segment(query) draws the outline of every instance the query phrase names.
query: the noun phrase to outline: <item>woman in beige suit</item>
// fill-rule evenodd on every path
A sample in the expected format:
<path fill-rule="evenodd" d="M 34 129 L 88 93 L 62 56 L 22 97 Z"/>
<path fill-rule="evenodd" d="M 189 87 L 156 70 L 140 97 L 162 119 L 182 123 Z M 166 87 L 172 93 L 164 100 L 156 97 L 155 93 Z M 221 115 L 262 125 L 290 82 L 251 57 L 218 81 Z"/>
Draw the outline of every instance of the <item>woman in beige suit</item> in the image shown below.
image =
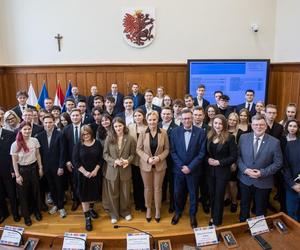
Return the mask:
<path fill-rule="evenodd" d="M 146 211 L 144 195 L 144 186 L 139 166 L 139 156 L 136 154 L 131 166 L 132 170 L 133 195 L 135 206 L 135 210 L 144 212 Z M 147 124 L 143 110 L 139 108 L 138 108 L 134 110 L 133 115 L 134 123 L 132 123 L 128 125 L 129 133 L 134 139 L 137 143 L 137 140 L 140 134 L 145 132 L 147 128 Z"/>
<path fill-rule="evenodd" d="M 103 156 L 107 163 L 107 169 L 105 175 L 107 181 L 108 189 L 109 210 L 112 224 L 116 224 L 120 216 L 125 218 L 128 221 L 132 219 L 130 211 L 130 199 L 131 169 L 130 163 L 131 164 L 135 156 L 136 144 L 133 138 L 128 134 L 128 130 L 122 118 L 117 117 L 112 120 L 112 129 L 108 131 L 108 135 L 105 141 Z"/>
<path fill-rule="evenodd" d="M 144 189 L 145 203 L 147 210 L 146 219 L 149 223 L 151 220 L 151 208 L 153 196 L 154 193 L 155 211 L 155 218 L 156 222 L 160 222 L 160 212 L 162 196 L 162 185 L 166 170 L 167 166 L 166 159 L 169 153 L 169 142 L 167 133 L 165 130 L 158 128 L 158 124 L 159 116 L 156 110 L 148 113 L 146 117 L 147 119 L 148 127 L 146 131 L 139 136 L 137 146 L 137 153 L 140 158 L 140 165 L 141 173 L 143 180 L 145 188 Z"/>

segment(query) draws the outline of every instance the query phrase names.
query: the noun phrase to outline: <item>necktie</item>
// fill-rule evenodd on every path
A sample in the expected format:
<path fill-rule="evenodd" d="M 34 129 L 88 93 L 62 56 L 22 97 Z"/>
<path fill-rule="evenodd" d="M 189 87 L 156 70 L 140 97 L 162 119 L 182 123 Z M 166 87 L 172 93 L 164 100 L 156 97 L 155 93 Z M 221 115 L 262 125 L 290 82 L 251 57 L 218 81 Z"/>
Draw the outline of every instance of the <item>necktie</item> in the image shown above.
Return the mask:
<path fill-rule="evenodd" d="M 78 126 L 75 126 L 75 131 L 74 142 L 76 145 L 79 139 L 78 134 Z"/>
<path fill-rule="evenodd" d="M 184 133 L 185 132 L 191 133 L 191 129 L 184 129 Z"/>
<path fill-rule="evenodd" d="M 259 142 L 260 138 L 259 137 L 255 137 L 254 145 L 253 146 L 254 157 L 255 159 L 258 151 Z"/>
<path fill-rule="evenodd" d="M 250 111 L 251 109 L 251 104 L 249 102 L 248 105 L 247 109 Z"/>

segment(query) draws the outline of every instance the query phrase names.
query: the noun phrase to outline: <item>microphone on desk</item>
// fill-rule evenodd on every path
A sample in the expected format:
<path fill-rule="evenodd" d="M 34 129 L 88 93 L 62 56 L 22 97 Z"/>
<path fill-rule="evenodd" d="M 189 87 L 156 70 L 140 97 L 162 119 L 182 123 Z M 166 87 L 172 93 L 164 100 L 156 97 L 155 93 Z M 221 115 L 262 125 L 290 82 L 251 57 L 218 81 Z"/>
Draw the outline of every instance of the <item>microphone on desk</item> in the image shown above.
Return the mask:
<path fill-rule="evenodd" d="M 125 226 L 115 225 L 114 226 L 115 229 L 122 228 L 127 228 L 135 230 L 148 235 L 153 239 L 153 246 L 152 246 L 153 248 L 151 249 L 156 250 L 157 250 L 157 242 L 153 235 L 147 232 L 137 228 L 129 226 Z"/>

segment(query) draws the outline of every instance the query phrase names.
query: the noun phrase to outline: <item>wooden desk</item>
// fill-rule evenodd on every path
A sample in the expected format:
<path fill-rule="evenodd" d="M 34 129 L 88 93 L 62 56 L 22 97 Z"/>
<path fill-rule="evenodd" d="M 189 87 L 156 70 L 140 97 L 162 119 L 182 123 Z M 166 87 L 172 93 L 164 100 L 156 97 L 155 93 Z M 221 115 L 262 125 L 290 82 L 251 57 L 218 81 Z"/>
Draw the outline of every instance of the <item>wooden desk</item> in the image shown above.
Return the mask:
<path fill-rule="evenodd" d="M 272 249 L 287 250 L 300 249 L 300 224 L 285 214 L 283 213 L 279 213 L 266 217 L 271 232 L 262 235 L 265 240 L 272 246 Z M 239 245 L 239 247 L 235 249 L 259 250 L 261 249 L 257 242 L 251 237 L 250 232 L 247 232 L 248 227 L 248 223 L 239 223 L 231 225 L 217 228 L 217 233 L 219 236 L 221 232 L 230 230 L 234 235 Z M 112 235 L 109 237 L 104 237 L 98 236 L 88 237 L 88 247 L 92 241 L 102 241 L 104 244 L 103 250 L 120 250 L 126 249 L 126 234 L 134 232 L 134 230 L 123 228 L 117 229 L 119 233 L 124 232 L 124 236 L 116 236 Z M 171 239 L 172 249 L 176 249 L 181 250 L 184 244 L 192 246 L 195 245 L 195 238 L 193 233 L 191 230 L 190 232 L 181 234 L 177 233 L 164 233 L 159 235 L 155 235 L 155 240 L 167 239 Z M 61 249 L 62 243 L 62 236 L 50 234 L 41 234 L 37 232 L 24 232 L 24 238 L 31 237 L 36 237 L 40 239 L 37 249 L 50 249 L 49 245 L 54 237 L 55 239 L 52 249 Z M 287 225 L 289 232 L 288 234 L 280 234 L 273 225 L 273 220 L 280 219 Z M 200 249 L 228 249 L 222 241 L 217 245 L 203 247 Z"/>

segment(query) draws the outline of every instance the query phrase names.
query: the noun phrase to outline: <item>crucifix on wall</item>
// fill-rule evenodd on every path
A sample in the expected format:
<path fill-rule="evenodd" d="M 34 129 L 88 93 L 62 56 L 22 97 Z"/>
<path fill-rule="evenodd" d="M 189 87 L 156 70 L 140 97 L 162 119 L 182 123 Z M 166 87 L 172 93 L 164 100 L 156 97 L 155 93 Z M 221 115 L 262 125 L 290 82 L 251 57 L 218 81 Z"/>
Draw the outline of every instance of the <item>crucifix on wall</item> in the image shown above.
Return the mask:
<path fill-rule="evenodd" d="M 58 45 L 58 50 L 60 53 L 61 49 L 61 39 L 64 37 L 62 36 L 58 33 L 57 36 L 53 37 L 56 39 L 57 39 Z"/>

